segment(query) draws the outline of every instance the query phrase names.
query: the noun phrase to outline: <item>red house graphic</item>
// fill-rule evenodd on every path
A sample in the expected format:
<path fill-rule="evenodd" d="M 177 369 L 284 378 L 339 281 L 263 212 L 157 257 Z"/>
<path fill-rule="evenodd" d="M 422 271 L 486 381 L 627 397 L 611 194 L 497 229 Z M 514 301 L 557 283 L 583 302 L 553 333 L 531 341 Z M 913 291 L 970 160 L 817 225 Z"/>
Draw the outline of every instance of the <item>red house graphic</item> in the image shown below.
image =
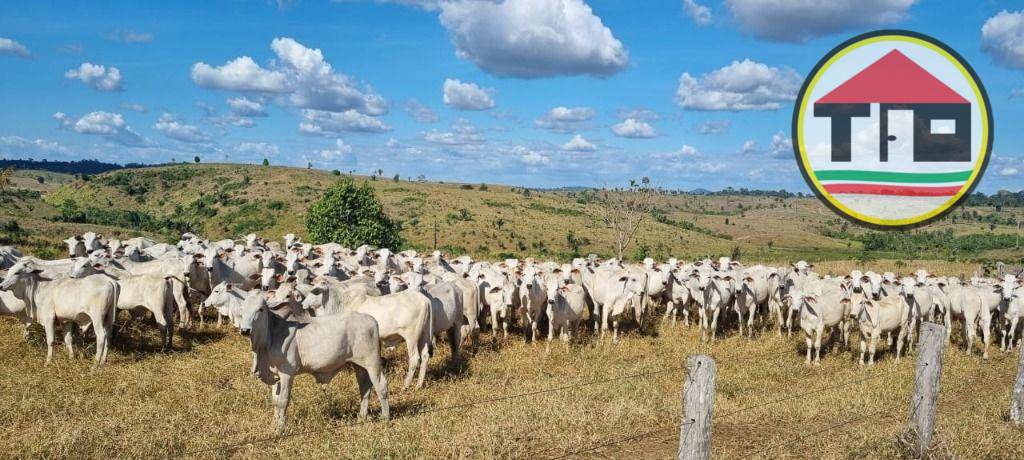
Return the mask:
<path fill-rule="evenodd" d="M 840 85 L 814 103 L 814 117 L 831 117 L 831 161 L 836 162 L 851 162 L 851 120 L 855 117 L 870 117 L 870 103 L 878 103 L 880 108 L 879 161 L 888 162 L 890 143 L 896 151 L 898 146 L 912 146 L 913 162 L 971 162 L 971 103 L 899 51 L 893 50 Z M 893 120 L 912 120 L 912 127 L 898 121 L 896 126 L 890 126 L 890 112 L 911 111 L 912 117 L 894 117 Z"/>

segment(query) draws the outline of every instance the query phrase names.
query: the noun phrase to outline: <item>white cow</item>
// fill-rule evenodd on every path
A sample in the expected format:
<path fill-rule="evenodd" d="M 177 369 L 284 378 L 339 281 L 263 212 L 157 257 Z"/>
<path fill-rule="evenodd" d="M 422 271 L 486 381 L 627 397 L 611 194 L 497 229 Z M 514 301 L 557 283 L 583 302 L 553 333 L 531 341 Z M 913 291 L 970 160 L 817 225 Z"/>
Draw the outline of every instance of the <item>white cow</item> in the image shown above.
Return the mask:
<path fill-rule="evenodd" d="M 41 270 L 29 259 L 23 259 L 8 271 L 0 285 L 0 290 L 11 291 L 17 298 L 25 303 L 29 316 L 42 325 L 46 334 L 47 348 L 47 365 L 52 361 L 54 336 L 56 328 L 59 324 L 64 326 L 65 341 L 70 357 L 74 356 L 72 337 L 73 328 L 68 323 L 75 322 L 81 327 L 91 323 L 95 331 L 97 344 L 94 367 L 105 362 L 115 315 L 119 288 L 115 281 L 104 275 L 95 275 L 79 278 L 44 279 L 40 276 Z"/>
<path fill-rule="evenodd" d="M 541 314 L 546 308 L 546 304 L 548 297 L 544 284 L 542 273 L 538 272 L 534 267 L 527 267 L 524 271 L 518 292 L 520 300 L 518 314 L 523 319 L 524 335 L 529 331 L 531 340 L 536 342 Z"/>
<path fill-rule="evenodd" d="M 872 300 L 862 292 L 851 295 L 850 316 L 856 320 L 860 328 L 861 334 L 860 353 L 860 364 L 864 364 L 865 352 L 869 353 L 868 365 L 873 365 L 878 341 L 883 333 L 891 333 L 899 329 L 899 334 L 896 341 L 896 363 L 900 358 L 908 330 L 909 314 L 910 307 L 902 296 L 896 295 L 886 296 L 878 300 Z"/>
<path fill-rule="evenodd" d="M 408 370 L 403 385 L 403 389 L 410 387 L 418 367 L 419 371 L 417 387 L 423 387 L 430 351 L 430 344 L 432 336 L 432 308 L 430 300 L 422 293 L 412 290 L 381 296 L 369 296 L 364 289 L 347 288 L 331 281 L 321 280 L 309 293 L 303 302 L 303 308 L 315 310 L 318 317 L 339 313 L 344 311 L 365 313 L 373 317 L 379 325 L 380 337 L 385 346 L 394 346 L 403 342 L 407 345 L 408 359 Z"/>
<path fill-rule="evenodd" d="M 364 420 L 367 415 L 371 387 L 375 390 L 381 406 L 381 418 L 389 420 L 388 387 L 380 352 L 381 336 L 376 322 L 370 315 L 348 312 L 321 317 L 281 316 L 272 310 L 288 300 L 271 306 L 257 293 L 258 302 L 247 304 L 241 315 L 240 331 L 249 337 L 253 356 L 253 374 L 266 384 L 272 386 L 272 398 L 275 418 L 274 425 L 278 433 L 283 432 L 287 419 L 287 413 L 294 378 L 300 374 L 310 374 L 324 387 L 349 363 L 354 365 L 361 398 L 359 419 Z"/>
<path fill-rule="evenodd" d="M 820 364 L 821 341 L 825 329 L 832 329 L 831 339 L 833 343 L 837 338 L 836 331 L 846 347 L 849 341 L 848 320 L 850 308 L 850 298 L 842 284 L 831 280 L 812 282 L 799 297 L 793 299 L 793 306 L 799 310 L 800 326 L 804 333 L 807 348 L 806 363 L 812 364 L 812 349 L 814 353 L 814 364 Z"/>
<path fill-rule="evenodd" d="M 585 292 L 583 286 L 576 284 L 564 284 L 553 287 L 554 296 L 549 300 L 546 312 L 549 320 L 548 341 L 552 340 L 556 329 L 562 342 L 570 342 L 573 332 L 583 320 L 583 313 L 586 307 Z"/>

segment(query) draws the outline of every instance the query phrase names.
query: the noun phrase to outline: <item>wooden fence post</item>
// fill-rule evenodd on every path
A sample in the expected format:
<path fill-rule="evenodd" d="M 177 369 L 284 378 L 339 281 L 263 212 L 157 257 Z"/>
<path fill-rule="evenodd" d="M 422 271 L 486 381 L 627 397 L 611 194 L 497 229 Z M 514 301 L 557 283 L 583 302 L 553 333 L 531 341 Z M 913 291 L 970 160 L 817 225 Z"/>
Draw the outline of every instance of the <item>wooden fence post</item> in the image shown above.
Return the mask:
<path fill-rule="evenodd" d="M 927 452 L 930 447 L 934 431 L 935 415 L 939 393 L 942 363 L 946 347 L 946 336 L 947 332 L 944 326 L 924 321 L 921 325 L 919 347 L 916 365 L 914 393 L 911 398 L 911 405 L 908 426 L 910 434 L 913 438 L 916 451 L 920 454 Z"/>
<path fill-rule="evenodd" d="M 683 390 L 683 413 L 680 430 L 680 441 L 677 460 L 705 460 L 710 458 L 712 418 L 715 393 L 716 367 L 714 359 L 706 355 L 689 356 L 686 363 L 687 375 Z"/>
<path fill-rule="evenodd" d="M 1009 418 L 1013 424 L 1019 426 L 1024 425 L 1024 347 L 1017 347 L 1021 349 L 1020 354 L 1017 377 L 1013 388 L 1013 392 L 1011 398 L 1011 405 Z"/>

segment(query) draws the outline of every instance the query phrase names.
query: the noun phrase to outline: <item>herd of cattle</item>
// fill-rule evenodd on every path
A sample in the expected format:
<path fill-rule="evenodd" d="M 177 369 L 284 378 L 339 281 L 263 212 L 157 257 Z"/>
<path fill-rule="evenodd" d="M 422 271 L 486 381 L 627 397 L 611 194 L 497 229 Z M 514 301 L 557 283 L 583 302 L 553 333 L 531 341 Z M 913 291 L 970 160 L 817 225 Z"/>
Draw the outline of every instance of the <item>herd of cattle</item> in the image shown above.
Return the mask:
<path fill-rule="evenodd" d="M 1018 322 L 1024 314 L 1024 279 L 1010 275 L 1001 279 L 937 277 L 921 270 L 906 276 L 855 271 L 845 276 L 819 275 L 803 260 L 788 267 L 746 266 L 731 259 L 629 263 L 590 256 L 565 263 L 510 259 L 495 263 L 460 257 L 448 259 L 438 252 L 428 255 L 362 246 L 353 250 L 334 243 L 311 245 L 290 234 L 280 243 L 249 234 L 242 240 L 209 241 L 186 233 L 177 244 L 158 243 L 144 237 L 116 241 L 90 232 L 66 240 L 69 258 L 48 261 L 22 255 L 13 247 L 0 247 L 0 314 L 16 316 L 24 323 L 26 338 L 33 323 L 39 323 L 46 333 L 47 363 L 51 363 L 55 336 L 59 328 L 70 356 L 75 357 L 74 338 L 92 329 L 96 342 L 95 365 L 105 362 L 117 311 L 126 309 L 137 315 L 149 311 L 161 330 L 163 347 L 171 347 L 175 324 L 189 328 L 212 313 L 219 327 L 224 318 L 250 340 L 253 356 L 252 373 L 272 388 L 276 428 L 283 429 L 294 376 L 309 373 L 325 384 L 348 364 L 354 365 L 362 399 L 359 417 L 366 417 L 371 390 L 376 391 L 384 418 L 388 418 L 388 386 L 381 360 L 381 347 L 406 346 L 409 364 L 403 387 L 422 386 L 437 336 L 445 334 L 455 361 L 465 340 L 476 346 L 482 327 L 507 337 L 510 326 L 521 320 L 524 336 L 533 341 L 544 328 L 548 338 L 569 341 L 584 320 L 603 336 L 608 330 L 617 342 L 621 323 L 651 321 L 651 312 L 664 310 L 664 321 L 688 323 L 695 312 L 703 340 L 715 340 L 721 321 L 735 321 L 740 333 L 752 337 L 756 327 L 791 334 L 794 324 L 805 332 L 807 363 L 819 363 L 823 334 L 848 347 L 851 328 L 860 332 L 860 363 L 874 363 L 877 344 L 884 334 L 898 361 L 905 345 L 912 348 L 920 321 L 961 322 L 968 354 L 979 336 L 987 359 L 993 328 L 1002 334 L 1002 349 L 1013 348 Z"/>

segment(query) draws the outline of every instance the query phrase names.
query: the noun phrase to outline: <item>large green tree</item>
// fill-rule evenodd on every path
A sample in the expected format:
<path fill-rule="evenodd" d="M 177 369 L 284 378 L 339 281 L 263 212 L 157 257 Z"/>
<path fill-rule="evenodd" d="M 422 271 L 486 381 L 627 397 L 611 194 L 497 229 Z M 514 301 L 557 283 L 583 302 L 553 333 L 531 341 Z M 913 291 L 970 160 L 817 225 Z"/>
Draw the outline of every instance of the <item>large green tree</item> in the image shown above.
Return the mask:
<path fill-rule="evenodd" d="M 310 207 L 306 217 L 306 226 L 308 235 L 312 242 L 316 244 L 335 242 L 351 248 L 365 244 L 399 250 L 402 244 L 401 225 L 387 216 L 372 187 L 366 182 L 358 186 L 350 179 L 343 179 L 329 188 L 321 199 Z"/>

